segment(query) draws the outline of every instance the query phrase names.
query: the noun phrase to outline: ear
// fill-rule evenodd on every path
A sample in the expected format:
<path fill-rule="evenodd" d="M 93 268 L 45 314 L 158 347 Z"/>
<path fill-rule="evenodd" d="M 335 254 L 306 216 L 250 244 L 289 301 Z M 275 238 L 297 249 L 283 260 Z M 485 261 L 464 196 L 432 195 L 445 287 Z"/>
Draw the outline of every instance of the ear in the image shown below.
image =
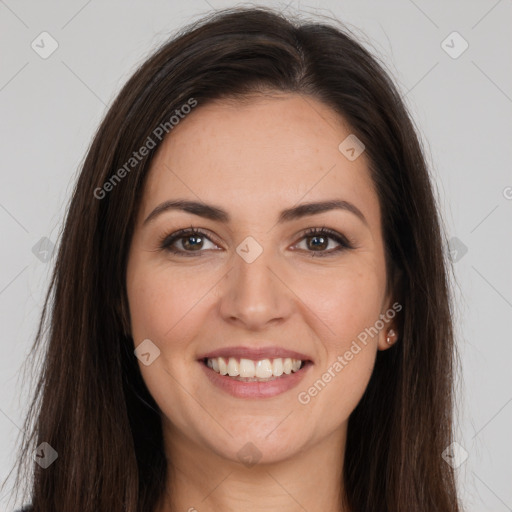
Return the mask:
<path fill-rule="evenodd" d="M 378 350 L 386 350 L 392 347 L 398 342 L 402 335 L 401 331 L 403 323 L 400 321 L 401 317 L 400 313 L 403 308 L 401 301 L 395 300 L 396 296 L 396 291 L 401 289 L 400 285 L 402 275 L 401 271 L 395 271 L 394 278 L 391 288 L 392 291 L 388 293 L 382 310 L 380 316 L 382 323 L 378 338 Z"/>
<path fill-rule="evenodd" d="M 378 350 L 386 350 L 390 348 L 399 340 L 400 336 L 399 328 L 400 322 L 398 322 L 397 317 L 399 313 L 402 309 L 402 305 L 396 301 L 393 302 L 389 301 L 386 303 L 387 307 L 381 312 L 380 319 L 383 325 L 379 332 L 378 341 Z"/>

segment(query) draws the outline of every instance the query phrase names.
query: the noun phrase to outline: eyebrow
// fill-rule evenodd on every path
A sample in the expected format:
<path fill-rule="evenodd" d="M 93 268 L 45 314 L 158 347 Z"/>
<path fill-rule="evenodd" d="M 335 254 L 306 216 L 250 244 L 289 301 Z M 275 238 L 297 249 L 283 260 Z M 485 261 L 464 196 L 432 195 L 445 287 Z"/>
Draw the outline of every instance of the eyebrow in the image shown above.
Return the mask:
<path fill-rule="evenodd" d="M 231 220 L 229 213 L 219 207 L 200 202 L 180 199 L 166 201 L 157 206 L 144 220 L 143 225 L 147 224 L 163 213 L 172 210 L 181 210 L 214 221 L 225 223 L 229 223 Z M 280 212 L 278 220 L 278 224 L 295 220 L 308 216 L 318 214 L 337 209 L 350 212 L 355 215 L 369 228 L 368 222 L 361 210 L 351 203 L 344 200 L 326 200 L 328 201 L 305 203 L 286 209 Z"/>

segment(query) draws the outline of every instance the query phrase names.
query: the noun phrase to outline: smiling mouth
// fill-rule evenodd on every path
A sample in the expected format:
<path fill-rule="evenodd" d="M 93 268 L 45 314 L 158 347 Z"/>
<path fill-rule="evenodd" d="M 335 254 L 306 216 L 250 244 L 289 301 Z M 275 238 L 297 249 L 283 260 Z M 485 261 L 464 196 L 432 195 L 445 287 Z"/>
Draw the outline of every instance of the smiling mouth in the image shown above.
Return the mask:
<path fill-rule="evenodd" d="M 200 361 L 217 374 L 242 382 L 265 382 L 283 378 L 287 376 L 301 371 L 307 366 L 313 363 L 308 360 L 302 360 L 291 358 L 278 358 L 254 360 L 244 358 L 228 357 L 217 357 L 213 358 L 204 358 Z"/>

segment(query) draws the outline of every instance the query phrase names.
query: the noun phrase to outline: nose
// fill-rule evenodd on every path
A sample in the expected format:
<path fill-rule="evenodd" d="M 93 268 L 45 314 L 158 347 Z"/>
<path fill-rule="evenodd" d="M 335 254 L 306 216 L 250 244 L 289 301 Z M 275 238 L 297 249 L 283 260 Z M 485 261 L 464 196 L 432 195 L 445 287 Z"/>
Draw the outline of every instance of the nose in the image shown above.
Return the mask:
<path fill-rule="evenodd" d="M 255 330 L 262 330 L 269 324 L 283 322 L 291 313 L 293 309 L 293 294 L 283 277 L 284 272 L 278 264 L 271 250 L 264 250 L 257 259 L 249 263 L 236 253 L 233 258 L 233 264 L 226 276 L 221 288 L 220 307 L 220 313 L 226 322 L 242 324 L 246 329 Z"/>

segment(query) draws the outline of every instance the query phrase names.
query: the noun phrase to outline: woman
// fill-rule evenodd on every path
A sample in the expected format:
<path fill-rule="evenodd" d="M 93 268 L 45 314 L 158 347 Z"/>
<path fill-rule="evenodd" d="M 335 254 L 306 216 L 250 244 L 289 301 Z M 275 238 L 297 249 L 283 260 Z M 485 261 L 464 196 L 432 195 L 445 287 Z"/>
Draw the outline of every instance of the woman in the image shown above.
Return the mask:
<path fill-rule="evenodd" d="M 375 59 L 341 27 L 297 21 L 260 7 L 223 10 L 182 31 L 146 61 L 123 88 L 102 123 L 89 150 L 73 194 L 36 343 L 49 327 L 43 373 L 26 425 L 27 435 L 20 459 L 29 461 L 25 475 L 35 478 L 29 494 L 34 512 L 278 510 L 459 512 L 453 469 L 440 455 L 452 442 L 452 391 L 455 354 L 443 233 L 426 165 L 413 124 L 392 81 Z"/>

